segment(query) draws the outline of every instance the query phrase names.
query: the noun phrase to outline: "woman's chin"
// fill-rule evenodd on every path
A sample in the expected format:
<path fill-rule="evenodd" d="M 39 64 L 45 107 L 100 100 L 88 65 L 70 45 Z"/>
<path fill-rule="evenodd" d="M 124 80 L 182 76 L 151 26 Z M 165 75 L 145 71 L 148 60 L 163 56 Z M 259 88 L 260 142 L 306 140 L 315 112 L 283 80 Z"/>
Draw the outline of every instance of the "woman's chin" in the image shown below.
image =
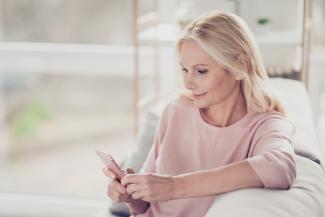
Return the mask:
<path fill-rule="evenodd" d="M 198 100 L 194 100 L 194 104 L 196 108 L 197 107 L 198 109 L 202 109 L 210 107 L 209 106 L 207 103 L 201 102 Z"/>

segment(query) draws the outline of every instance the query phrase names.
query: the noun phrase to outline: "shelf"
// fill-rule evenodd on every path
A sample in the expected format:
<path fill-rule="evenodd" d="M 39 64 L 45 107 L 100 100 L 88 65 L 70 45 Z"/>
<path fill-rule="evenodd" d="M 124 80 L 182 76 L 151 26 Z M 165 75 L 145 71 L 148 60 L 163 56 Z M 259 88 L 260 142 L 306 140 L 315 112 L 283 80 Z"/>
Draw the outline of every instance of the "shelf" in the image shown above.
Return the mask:
<path fill-rule="evenodd" d="M 146 42 L 150 43 L 156 41 L 156 34 L 158 34 L 157 40 L 163 44 L 174 44 L 179 36 L 181 32 L 178 26 L 173 24 L 164 23 L 157 26 L 159 27 L 154 27 L 148 28 L 140 32 L 139 37 L 142 42 Z M 256 38 L 258 44 L 263 45 L 279 45 L 300 46 L 301 44 L 301 37 L 298 31 L 292 30 L 276 30 L 274 31 L 270 30 L 270 32 L 262 34 L 256 33 L 254 34 Z M 156 28 L 158 29 L 156 33 Z"/>
<path fill-rule="evenodd" d="M 269 30 L 271 31 L 262 35 L 262 34 L 255 33 L 256 39 L 258 44 L 265 45 L 289 45 L 300 46 L 302 42 L 301 38 L 301 34 L 298 33 L 300 32 L 293 30 Z"/>
<path fill-rule="evenodd" d="M 171 44 L 175 43 L 180 33 L 180 30 L 178 26 L 173 24 L 163 23 L 164 24 L 160 24 L 156 27 L 147 28 L 139 33 L 139 38 L 141 41 L 142 42 L 153 42 L 157 40 L 162 43 Z M 157 37 L 156 39 L 156 35 L 157 33 Z"/>

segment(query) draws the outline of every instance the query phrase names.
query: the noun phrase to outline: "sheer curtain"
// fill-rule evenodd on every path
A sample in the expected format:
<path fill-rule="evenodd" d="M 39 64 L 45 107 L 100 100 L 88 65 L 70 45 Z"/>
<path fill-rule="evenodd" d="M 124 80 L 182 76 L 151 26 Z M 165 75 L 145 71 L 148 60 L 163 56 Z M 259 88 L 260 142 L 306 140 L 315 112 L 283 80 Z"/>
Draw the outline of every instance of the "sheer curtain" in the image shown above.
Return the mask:
<path fill-rule="evenodd" d="M 310 69 L 311 76 L 310 80 L 313 85 L 311 85 L 310 96 L 312 101 L 315 119 L 316 128 L 318 136 L 319 141 L 322 149 L 323 155 L 324 160 L 325 158 L 325 101 L 325 44 L 325 0 L 313 0 L 313 22 L 312 41 L 311 60 L 311 64 Z"/>

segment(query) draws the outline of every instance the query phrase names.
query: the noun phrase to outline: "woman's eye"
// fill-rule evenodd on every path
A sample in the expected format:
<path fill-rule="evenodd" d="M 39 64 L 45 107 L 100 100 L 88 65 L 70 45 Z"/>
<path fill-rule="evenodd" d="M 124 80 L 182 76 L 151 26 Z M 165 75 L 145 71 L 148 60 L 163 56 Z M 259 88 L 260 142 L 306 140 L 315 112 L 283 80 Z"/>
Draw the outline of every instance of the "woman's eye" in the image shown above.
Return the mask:
<path fill-rule="evenodd" d="M 200 74 L 204 74 L 208 72 L 208 70 L 204 70 L 206 69 L 202 70 L 198 70 L 197 72 Z"/>
<path fill-rule="evenodd" d="M 183 68 L 182 67 L 182 72 L 185 73 L 189 72 L 186 70 L 188 69 Z"/>

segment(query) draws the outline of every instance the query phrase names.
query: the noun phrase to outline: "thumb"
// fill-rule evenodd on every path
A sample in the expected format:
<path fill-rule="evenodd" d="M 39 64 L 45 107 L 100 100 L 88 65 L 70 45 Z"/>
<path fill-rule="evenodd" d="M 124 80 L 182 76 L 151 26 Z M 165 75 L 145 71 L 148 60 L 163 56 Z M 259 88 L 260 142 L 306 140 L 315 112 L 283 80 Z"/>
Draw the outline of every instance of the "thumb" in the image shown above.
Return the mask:
<path fill-rule="evenodd" d="M 136 171 L 132 168 L 127 168 L 126 170 L 127 174 L 134 174 L 135 172 Z"/>

